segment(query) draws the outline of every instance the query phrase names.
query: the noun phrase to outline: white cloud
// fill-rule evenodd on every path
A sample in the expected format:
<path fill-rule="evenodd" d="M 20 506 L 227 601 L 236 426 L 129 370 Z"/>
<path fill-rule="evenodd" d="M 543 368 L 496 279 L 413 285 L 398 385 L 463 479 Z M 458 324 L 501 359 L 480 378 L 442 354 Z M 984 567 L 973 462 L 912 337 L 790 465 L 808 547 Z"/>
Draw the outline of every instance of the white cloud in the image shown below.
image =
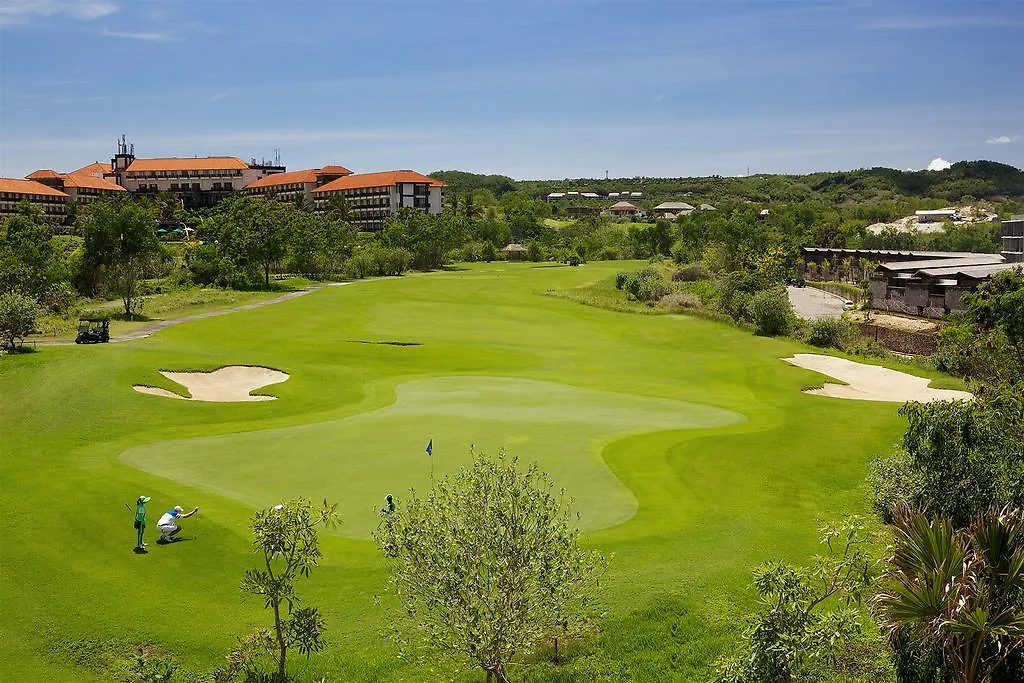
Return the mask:
<path fill-rule="evenodd" d="M 963 17 L 941 17 L 893 18 L 873 20 L 860 28 L 872 30 L 933 30 L 967 28 L 1015 28 L 1024 26 L 1024 21 L 999 17 L 961 16 Z"/>
<path fill-rule="evenodd" d="M 1021 135 L 1002 135 L 988 138 L 986 141 L 987 144 L 992 144 L 997 145 L 1013 143 L 1021 139 Z"/>
<path fill-rule="evenodd" d="M 177 40 L 173 35 L 163 32 L 115 31 L 105 30 L 101 34 L 108 37 L 154 42 L 169 42 Z"/>
<path fill-rule="evenodd" d="M 118 5 L 109 0 L 0 0 L 0 25 L 25 24 L 36 18 L 47 18 L 57 16 L 65 16 L 75 19 L 90 21 L 114 13 L 119 9 Z"/>
<path fill-rule="evenodd" d="M 945 170 L 951 167 L 951 162 L 941 158 L 934 158 L 929 164 L 926 168 L 926 170 L 933 171 L 940 171 Z"/>

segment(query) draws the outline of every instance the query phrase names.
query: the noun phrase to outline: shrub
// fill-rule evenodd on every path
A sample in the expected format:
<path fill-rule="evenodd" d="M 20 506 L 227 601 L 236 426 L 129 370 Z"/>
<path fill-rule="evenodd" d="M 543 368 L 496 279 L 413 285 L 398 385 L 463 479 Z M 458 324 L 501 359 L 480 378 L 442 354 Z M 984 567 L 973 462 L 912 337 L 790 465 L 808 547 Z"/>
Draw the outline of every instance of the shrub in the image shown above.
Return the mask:
<path fill-rule="evenodd" d="M 620 290 L 623 289 L 631 274 L 623 270 L 616 273 L 615 280 L 615 287 Z"/>
<path fill-rule="evenodd" d="M 672 280 L 675 282 L 693 282 L 708 279 L 710 275 L 706 267 L 701 264 L 690 264 L 673 273 Z"/>
<path fill-rule="evenodd" d="M 662 297 L 659 302 L 660 306 L 672 308 L 678 308 L 678 307 L 695 309 L 701 307 L 701 301 L 697 295 L 687 291 L 681 291 L 668 294 Z"/>
<path fill-rule="evenodd" d="M 899 504 L 905 504 L 913 508 L 922 504 L 926 482 L 922 472 L 916 468 L 910 455 L 903 449 L 899 449 L 893 455 L 877 457 L 871 464 L 867 478 L 873 492 L 872 504 L 876 512 L 885 523 L 892 524 L 894 507 Z"/>
<path fill-rule="evenodd" d="M 636 301 L 653 303 L 659 300 L 668 293 L 668 286 L 657 267 L 649 266 L 634 273 L 628 277 L 623 287 Z"/>
<path fill-rule="evenodd" d="M 755 324 L 755 333 L 766 336 L 774 336 L 786 334 L 792 326 L 793 312 L 786 290 L 782 288 L 774 288 L 760 291 L 753 295 L 748 308 L 750 316 Z"/>
<path fill-rule="evenodd" d="M 16 339 L 22 342 L 26 336 L 32 332 L 36 319 L 40 314 L 39 306 L 33 298 L 18 292 L 11 291 L 0 295 L 0 347 L 14 351 Z"/>
<path fill-rule="evenodd" d="M 858 335 L 856 324 L 852 321 L 843 317 L 824 317 L 809 321 L 807 325 L 807 342 L 817 347 L 842 349 Z"/>

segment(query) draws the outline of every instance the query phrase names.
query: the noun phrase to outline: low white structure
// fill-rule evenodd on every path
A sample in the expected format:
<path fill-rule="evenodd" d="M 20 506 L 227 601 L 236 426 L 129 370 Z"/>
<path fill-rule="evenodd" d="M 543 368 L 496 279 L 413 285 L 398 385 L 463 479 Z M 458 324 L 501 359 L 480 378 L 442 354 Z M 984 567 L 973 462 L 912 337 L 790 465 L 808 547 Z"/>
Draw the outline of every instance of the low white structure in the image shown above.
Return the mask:
<path fill-rule="evenodd" d="M 939 209 L 937 210 L 921 210 L 915 211 L 915 215 L 920 223 L 925 223 L 949 221 L 960 221 L 961 217 L 959 213 L 956 209 Z"/>
<path fill-rule="evenodd" d="M 641 217 L 645 215 L 645 211 L 642 209 L 626 201 L 619 201 L 607 210 L 608 214 L 618 217 L 633 218 Z"/>
<path fill-rule="evenodd" d="M 668 218 L 674 218 L 680 215 L 688 215 L 695 210 L 695 207 L 685 202 L 670 201 L 664 202 L 656 206 L 652 211 L 652 214 Z"/>

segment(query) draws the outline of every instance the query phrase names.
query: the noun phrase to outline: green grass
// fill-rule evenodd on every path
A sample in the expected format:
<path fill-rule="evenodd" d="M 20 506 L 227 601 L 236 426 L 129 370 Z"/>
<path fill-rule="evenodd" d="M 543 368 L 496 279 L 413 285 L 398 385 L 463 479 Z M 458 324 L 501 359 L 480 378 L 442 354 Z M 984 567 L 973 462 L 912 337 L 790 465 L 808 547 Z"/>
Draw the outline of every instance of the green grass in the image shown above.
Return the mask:
<path fill-rule="evenodd" d="M 540 460 L 579 503 L 585 543 L 615 556 L 601 591 L 609 609 L 603 634 L 579 646 L 577 659 L 560 669 L 544 664 L 513 674 L 529 680 L 702 680 L 739 635 L 742 614 L 754 605 L 749 569 L 770 557 L 802 563 L 817 551 L 815 521 L 867 510 L 863 479 L 871 456 L 890 450 L 903 429 L 895 404 L 848 401 L 801 394 L 823 377 L 778 360 L 808 348 L 787 340 L 759 338 L 734 327 L 692 317 L 632 315 L 542 295 L 608 279 L 624 265 L 612 262 L 573 268 L 535 268 L 531 264 L 479 263 L 467 269 L 329 287 L 285 303 L 188 323 L 142 340 L 113 345 L 50 347 L 0 360 L 2 459 L 0 463 L 0 645 L 5 679 L 58 681 L 107 680 L 111 674 L 69 660 L 62 652 L 85 640 L 124 652 L 125 644 L 152 645 L 194 671 L 210 671 L 248 628 L 269 622 L 260 602 L 237 589 L 244 570 L 255 563 L 246 524 L 254 509 L 297 494 L 340 502 L 344 526 L 323 539 L 324 560 L 301 591 L 327 618 L 331 647 L 308 661 L 294 658 L 295 674 L 340 681 L 435 680 L 440 676 L 401 660 L 379 633 L 401 615 L 387 591 L 385 563 L 366 536 L 384 494 L 424 486 L 431 470 L 423 446 L 433 437 L 435 475 L 467 461 L 468 445 Z M 179 401 L 138 394 L 132 384 L 167 385 L 158 369 L 210 369 L 231 364 L 264 365 L 291 373 L 289 381 L 266 388 L 276 401 L 230 404 Z M 151 494 L 151 520 L 173 504 L 202 506 L 200 515 L 184 522 L 186 542 L 133 555 L 134 530 L 125 503 Z M 479 680 L 440 661 L 435 666 L 461 680 Z M 416 347 L 356 342 L 413 341 Z"/>
<path fill-rule="evenodd" d="M 145 296 L 142 313 L 136 320 L 130 321 L 113 317 L 123 313 L 123 305 L 120 299 L 86 306 L 81 314 L 85 316 L 111 316 L 111 336 L 119 336 L 158 320 L 169 320 L 252 303 L 278 296 L 286 291 L 297 287 L 288 287 L 274 291 L 241 291 L 212 288 L 189 288 Z M 41 333 L 30 337 L 34 340 L 45 341 L 74 339 L 78 323 L 78 313 L 67 316 L 46 315 L 38 321 L 36 327 Z"/>

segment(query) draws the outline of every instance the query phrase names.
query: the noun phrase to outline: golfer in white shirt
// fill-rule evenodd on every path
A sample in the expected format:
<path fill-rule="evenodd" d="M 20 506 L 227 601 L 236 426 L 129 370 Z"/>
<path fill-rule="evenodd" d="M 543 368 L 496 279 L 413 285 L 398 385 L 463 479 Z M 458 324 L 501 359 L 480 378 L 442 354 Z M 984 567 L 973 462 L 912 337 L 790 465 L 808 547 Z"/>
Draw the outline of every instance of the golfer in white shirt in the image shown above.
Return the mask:
<path fill-rule="evenodd" d="M 157 524 L 157 528 L 162 533 L 157 542 L 160 544 L 170 543 L 181 530 L 177 523 L 178 520 L 190 517 L 198 511 L 198 507 L 187 513 L 183 513 L 183 508 L 177 505 L 173 509 L 169 510 L 162 515 Z"/>

